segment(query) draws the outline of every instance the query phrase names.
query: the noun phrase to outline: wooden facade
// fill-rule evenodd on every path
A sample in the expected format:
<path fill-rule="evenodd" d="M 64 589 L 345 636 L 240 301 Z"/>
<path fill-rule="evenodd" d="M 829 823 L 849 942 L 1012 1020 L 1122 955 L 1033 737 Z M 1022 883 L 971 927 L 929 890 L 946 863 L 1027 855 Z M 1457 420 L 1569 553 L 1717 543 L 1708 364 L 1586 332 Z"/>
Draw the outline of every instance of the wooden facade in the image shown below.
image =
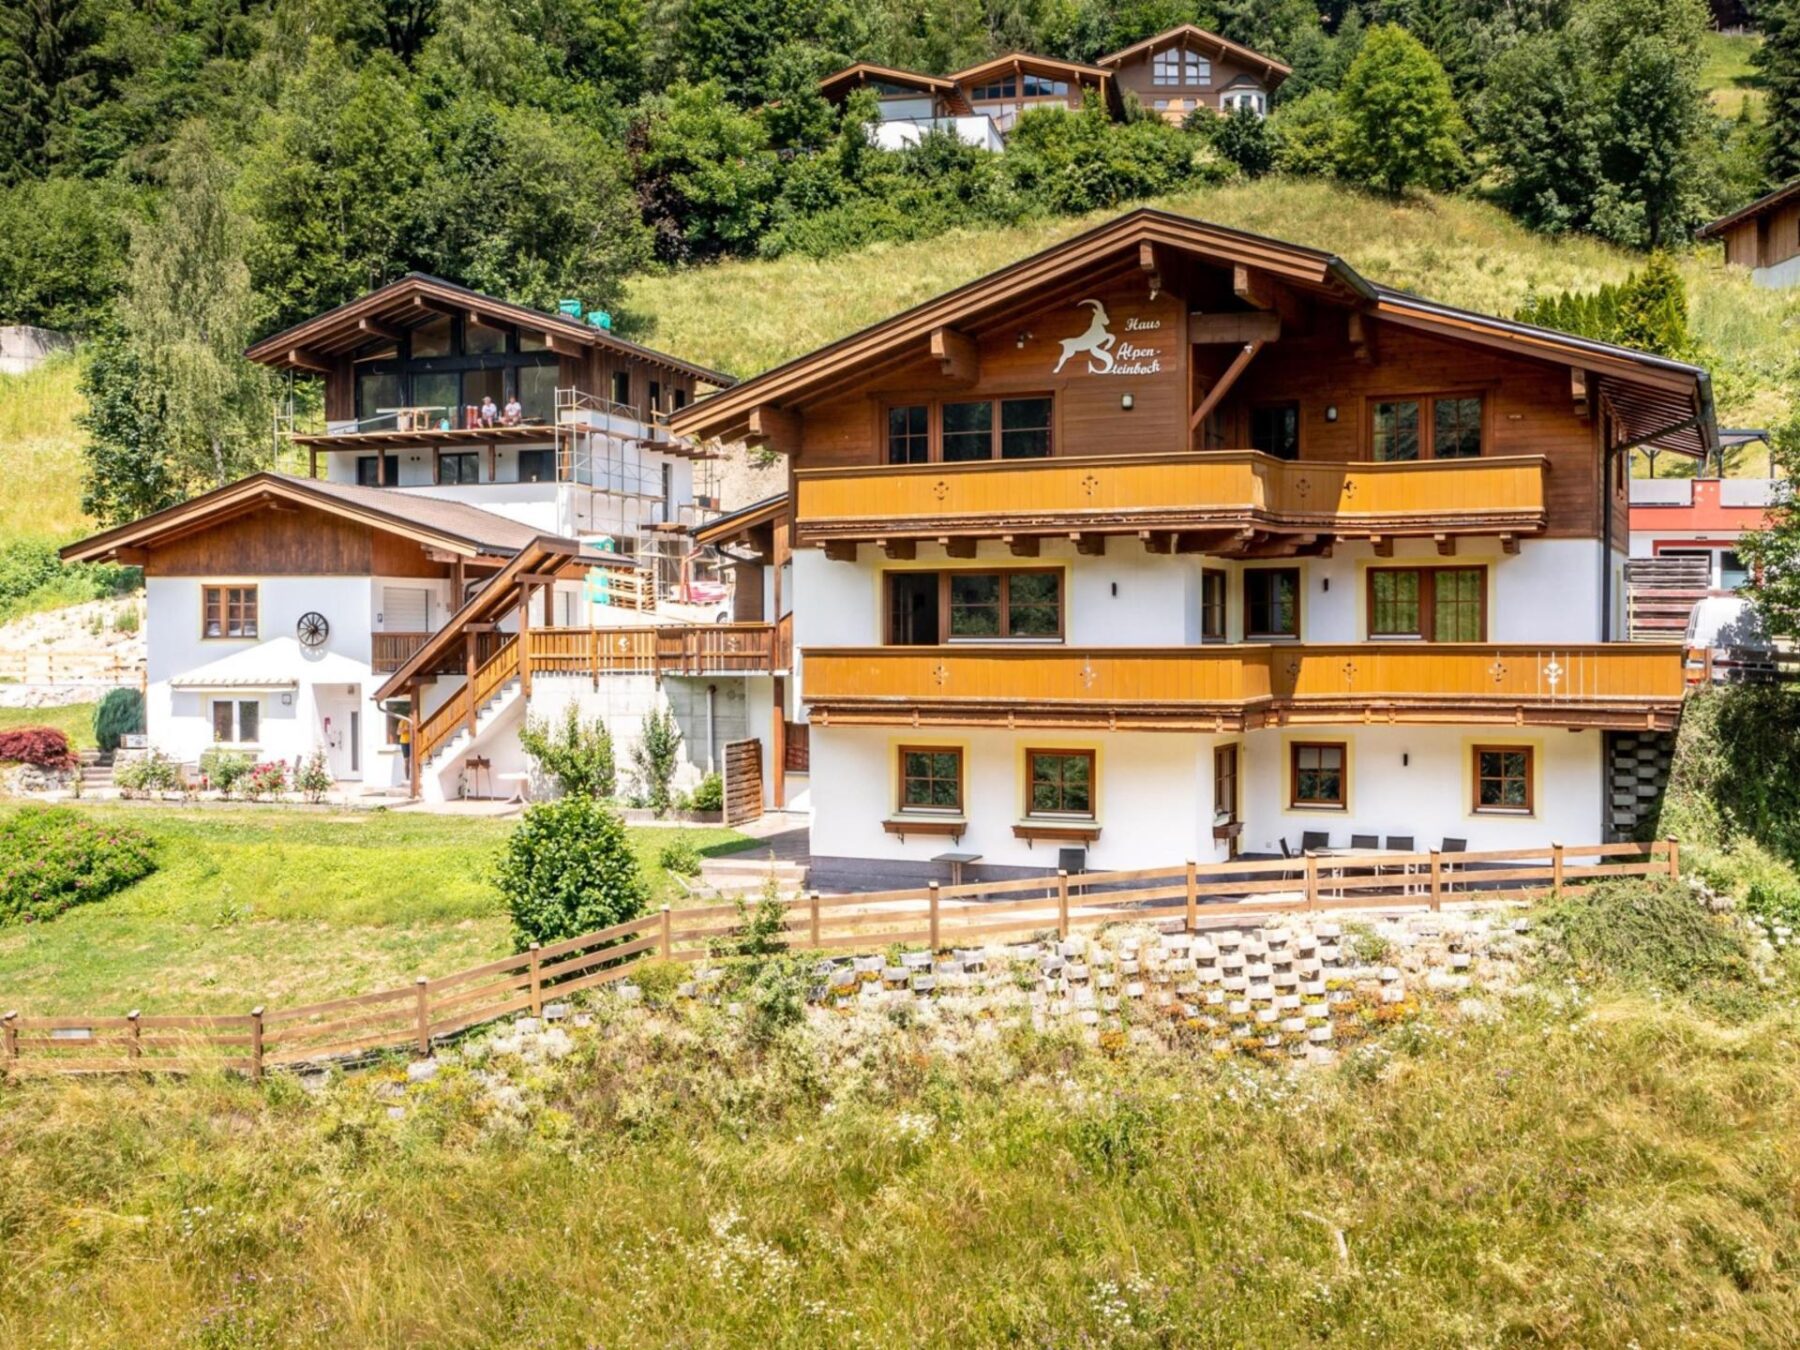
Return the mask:
<path fill-rule="evenodd" d="M 453 568 L 449 561 L 432 557 L 426 546 L 359 521 L 347 520 L 316 508 L 264 509 L 229 518 L 146 549 L 142 566 L 148 576 L 374 576 L 420 578 L 450 578 Z"/>
<path fill-rule="evenodd" d="M 1800 179 L 1796 179 L 1735 212 L 1710 223 L 1699 231 L 1700 239 L 1717 239 L 1723 243 L 1726 263 L 1760 271 L 1776 268 L 1800 257 Z"/>
<path fill-rule="evenodd" d="M 1191 24 L 1184 24 L 1100 58 L 1098 64 L 1112 71 L 1121 96 L 1133 96 L 1143 108 L 1177 124 L 1198 107 L 1222 112 L 1225 97 L 1238 91 L 1254 91 L 1263 94 L 1261 110 L 1267 112 L 1267 100 L 1292 71 L 1285 64 Z"/>

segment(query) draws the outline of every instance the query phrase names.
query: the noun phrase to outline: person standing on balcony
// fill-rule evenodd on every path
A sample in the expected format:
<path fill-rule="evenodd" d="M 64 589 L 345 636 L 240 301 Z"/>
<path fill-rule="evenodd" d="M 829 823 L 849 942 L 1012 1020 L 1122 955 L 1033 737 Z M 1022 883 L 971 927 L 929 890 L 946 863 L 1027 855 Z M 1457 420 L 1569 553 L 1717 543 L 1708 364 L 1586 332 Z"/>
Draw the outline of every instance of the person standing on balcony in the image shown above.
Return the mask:
<path fill-rule="evenodd" d="M 516 394 L 508 399 L 502 415 L 502 424 L 508 426 L 516 426 L 521 424 L 523 420 L 523 408 Z"/>

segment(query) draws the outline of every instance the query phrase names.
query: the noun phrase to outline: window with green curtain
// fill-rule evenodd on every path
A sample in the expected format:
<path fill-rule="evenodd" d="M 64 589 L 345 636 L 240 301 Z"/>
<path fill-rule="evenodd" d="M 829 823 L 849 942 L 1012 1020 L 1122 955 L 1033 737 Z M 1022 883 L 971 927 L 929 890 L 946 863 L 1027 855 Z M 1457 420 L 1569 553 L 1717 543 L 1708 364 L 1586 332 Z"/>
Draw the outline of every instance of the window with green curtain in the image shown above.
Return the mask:
<path fill-rule="evenodd" d="M 1480 569 L 1438 569 L 1433 576 L 1434 604 L 1433 640 L 1440 642 L 1482 642 L 1483 574 Z"/>
<path fill-rule="evenodd" d="M 1372 607 L 1370 625 L 1371 635 L 1406 636 L 1422 635 L 1420 599 L 1420 572 L 1412 569 L 1380 569 L 1371 574 Z"/>

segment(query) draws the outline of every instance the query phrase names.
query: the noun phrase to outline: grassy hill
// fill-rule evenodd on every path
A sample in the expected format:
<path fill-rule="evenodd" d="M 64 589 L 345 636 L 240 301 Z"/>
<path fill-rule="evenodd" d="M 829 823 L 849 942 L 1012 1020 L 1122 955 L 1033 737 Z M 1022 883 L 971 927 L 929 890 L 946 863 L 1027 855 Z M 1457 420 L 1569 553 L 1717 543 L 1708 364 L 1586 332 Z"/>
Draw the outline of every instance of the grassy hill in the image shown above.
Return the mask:
<path fill-rule="evenodd" d="M 1712 33 L 1706 35 L 1704 41 L 1705 58 L 1701 78 L 1715 108 L 1734 117 L 1747 102 L 1755 116 L 1762 114 L 1766 97 L 1759 74 L 1752 64 L 1752 58 L 1762 40 L 1759 35 L 1746 33 Z"/>
<path fill-rule="evenodd" d="M 74 421 L 83 404 L 78 388 L 79 363 L 75 357 L 61 356 L 24 375 L 0 375 L 0 469 L 5 473 L 6 487 L 0 494 L 0 545 L 18 538 L 41 538 L 62 542 L 92 525 L 80 508 L 80 432 Z"/>
<path fill-rule="evenodd" d="M 1092 226 L 1104 215 L 1043 222 L 1008 230 L 954 232 L 926 242 L 879 246 L 840 258 L 734 262 L 701 270 L 640 277 L 629 288 L 629 313 L 641 319 L 647 342 L 744 376 L 787 360 Z M 1494 207 L 1463 199 L 1432 197 L 1395 203 L 1318 181 L 1270 179 L 1159 199 L 1152 205 L 1335 252 L 1375 280 L 1479 311 L 1509 316 L 1531 292 L 1589 288 L 1623 279 L 1641 258 L 1587 238 L 1553 239 L 1527 231 Z M 1800 334 L 1800 293 L 1758 290 L 1742 274 L 1726 271 L 1714 247 L 1683 259 L 1694 325 L 1716 370 L 1721 421 L 1729 425 L 1768 425 L 1784 419 L 1796 370 L 1796 334 Z"/>

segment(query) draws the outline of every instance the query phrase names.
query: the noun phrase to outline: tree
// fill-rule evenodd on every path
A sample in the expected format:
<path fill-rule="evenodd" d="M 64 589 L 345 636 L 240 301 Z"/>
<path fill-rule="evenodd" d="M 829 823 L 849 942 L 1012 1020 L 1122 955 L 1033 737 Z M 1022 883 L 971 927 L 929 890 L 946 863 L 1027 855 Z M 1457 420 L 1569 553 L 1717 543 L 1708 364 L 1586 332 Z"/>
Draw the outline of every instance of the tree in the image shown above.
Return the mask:
<path fill-rule="evenodd" d="M 677 766 L 682 737 L 671 711 L 653 710 L 644 716 L 640 737 L 633 749 L 633 758 L 644 802 L 660 816 L 672 805 L 671 785 Z"/>
<path fill-rule="evenodd" d="M 652 228 L 656 256 L 667 261 L 701 260 L 732 253 L 753 254 L 779 188 L 778 163 L 759 118 L 731 107 L 718 84 L 680 85 L 643 101 L 635 128 L 634 176 L 645 223 Z"/>
<path fill-rule="evenodd" d="M 1602 149 L 1608 117 L 1601 81 L 1596 80 L 1577 41 L 1567 33 L 1555 32 L 1527 37 L 1494 59 L 1490 80 L 1478 106 L 1482 140 L 1499 171 L 1497 193 L 1503 205 L 1532 228 L 1553 233 L 1588 227 L 1603 178 Z"/>
<path fill-rule="evenodd" d="M 1756 25 L 1763 39 L 1753 58 L 1761 74 L 1765 89 L 1765 116 L 1769 132 L 1764 164 L 1769 183 L 1778 185 L 1800 175 L 1800 0 L 1761 0 L 1755 7 Z"/>
<path fill-rule="evenodd" d="M 1466 131 L 1445 71 L 1418 40 L 1394 24 L 1372 29 L 1346 75 L 1338 100 L 1341 113 L 1337 152 L 1345 174 L 1392 195 L 1414 186 L 1445 187 L 1461 173 L 1463 162 L 1460 143 Z"/>
<path fill-rule="evenodd" d="M 1204 107 L 1189 116 L 1193 118 L 1204 118 L 1214 125 L 1207 127 L 1213 147 L 1247 177 L 1258 178 L 1269 172 L 1274 163 L 1275 144 L 1264 117 L 1247 107 L 1239 106 L 1222 118 Z"/>
<path fill-rule="evenodd" d="M 620 816 L 590 797 L 575 795 L 529 806 L 495 862 L 495 882 L 512 918 L 516 945 L 522 951 L 532 942 L 550 943 L 624 923 L 642 914 L 650 895 Z"/>
<path fill-rule="evenodd" d="M 80 381 L 84 407 L 77 419 L 86 435 L 83 451 L 82 510 L 103 526 L 120 524 L 183 501 L 186 495 L 184 476 L 178 471 L 165 429 L 165 391 L 154 382 L 143 355 L 118 324 L 110 324 L 97 331 L 87 348 Z"/>
<path fill-rule="evenodd" d="M 230 199 L 231 171 L 202 126 L 194 124 L 172 145 L 165 170 L 166 195 L 158 215 L 133 231 L 130 281 L 124 305 L 125 326 L 148 379 L 160 390 L 163 434 L 169 439 L 173 461 L 190 486 L 223 486 L 253 465 L 266 452 L 272 425 L 270 375 L 241 356 L 256 328 L 257 304 L 243 258 L 245 225 Z"/>
<path fill-rule="evenodd" d="M 1272 143 L 1275 167 L 1284 173 L 1303 176 L 1328 176 L 1336 172 L 1340 119 L 1337 97 L 1330 89 L 1318 88 L 1298 99 L 1280 104 L 1270 119 L 1269 133 Z"/>
<path fill-rule="evenodd" d="M 108 186 L 68 177 L 27 181 L 0 191 L 0 321 L 32 324 L 60 330 L 87 332 L 103 321 L 123 285 L 128 238 L 120 192 Z"/>
<path fill-rule="evenodd" d="M 1780 501 L 1769 510 L 1766 528 L 1741 536 L 1737 550 L 1751 570 L 1751 580 L 1748 589 L 1771 637 L 1800 639 L 1800 502 L 1794 497 L 1793 486 L 1800 476 L 1800 415 L 1796 415 L 1772 435 L 1772 454 L 1784 485 Z"/>
<path fill-rule="evenodd" d="M 583 722 L 576 704 L 568 704 L 560 728 L 539 719 L 529 719 L 519 738 L 524 749 L 545 773 L 554 778 L 563 796 L 586 796 L 602 800 L 614 797 L 616 790 L 616 772 L 613 742 L 602 720 Z"/>
<path fill-rule="evenodd" d="M 89 106 L 101 95 L 99 50 L 106 17 L 96 0 L 0 0 L 0 182 L 47 171 L 57 156 L 56 140 L 78 108 Z"/>

